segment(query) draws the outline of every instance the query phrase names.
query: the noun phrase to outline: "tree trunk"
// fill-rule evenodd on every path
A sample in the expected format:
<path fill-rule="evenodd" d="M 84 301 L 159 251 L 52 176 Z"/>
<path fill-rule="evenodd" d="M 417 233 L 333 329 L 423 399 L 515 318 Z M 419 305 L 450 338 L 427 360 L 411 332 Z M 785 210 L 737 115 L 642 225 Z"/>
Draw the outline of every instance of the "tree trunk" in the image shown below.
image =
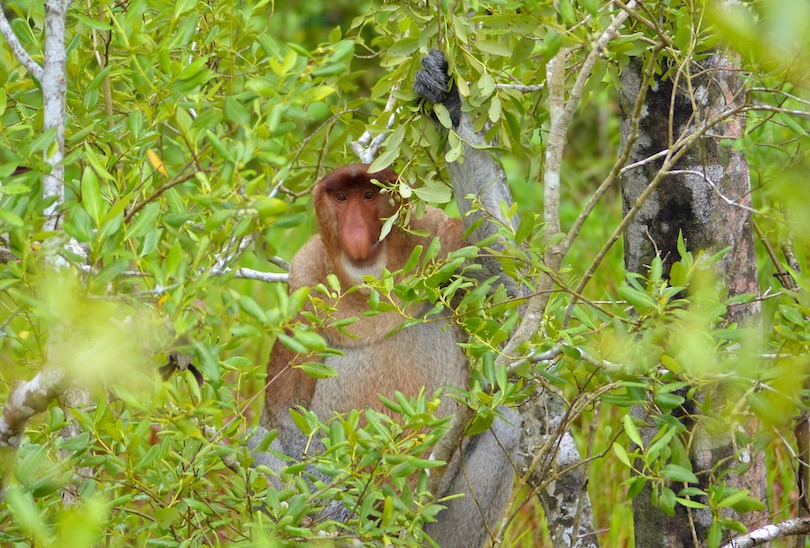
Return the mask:
<path fill-rule="evenodd" d="M 744 120 L 740 113 L 729 117 L 709 130 L 689 147 L 676 163 L 667 165 L 671 155 L 678 150 L 680 140 L 703 130 L 708 122 L 720 114 L 736 109 L 744 98 L 738 73 L 726 57 L 715 53 L 692 67 L 692 75 L 672 73 L 666 81 L 656 81 L 647 94 L 638 134 L 629 162 L 636 163 L 664 151 L 669 153 L 625 172 L 622 181 L 624 213 L 628 213 L 644 190 L 655 180 L 658 185 L 641 207 L 625 233 L 625 263 L 628 271 L 645 274 L 656 252 L 662 257 L 665 277 L 674 262 L 680 260 L 676 243 L 681 232 L 689 251 L 715 252 L 727 247 L 731 248 L 717 267 L 718 275 L 724 281 L 730 296 L 745 293 L 758 294 L 757 267 L 750 215 L 750 184 L 746 160 L 742 154 L 720 142 L 742 136 Z M 649 484 L 634 500 L 636 546 L 692 546 L 705 544 L 712 517 L 708 510 L 690 510 L 694 529 L 684 507 L 677 505 L 675 517 L 670 517 L 651 504 Z M 710 436 L 699 426 L 693 429 L 692 459 L 694 472 L 701 477 L 700 471 L 710 468 L 721 459 L 735 454 L 731 436 Z M 622 112 L 622 143 L 626 141 L 630 132 L 632 111 L 642 78 L 641 63 L 636 62 L 624 69 L 622 76 L 621 102 Z M 731 476 L 729 484 L 750 489 L 750 495 L 764 501 L 765 487 L 763 455 L 751 455 L 746 452 L 729 463 L 736 466 L 747 457 L 752 464 L 743 476 Z M 755 327 L 759 319 L 759 302 L 730 307 L 727 320 Z M 747 514 L 735 517 L 751 528 L 763 516 Z M 661 177 L 661 168 L 669 168 L 669 174 Z"/>

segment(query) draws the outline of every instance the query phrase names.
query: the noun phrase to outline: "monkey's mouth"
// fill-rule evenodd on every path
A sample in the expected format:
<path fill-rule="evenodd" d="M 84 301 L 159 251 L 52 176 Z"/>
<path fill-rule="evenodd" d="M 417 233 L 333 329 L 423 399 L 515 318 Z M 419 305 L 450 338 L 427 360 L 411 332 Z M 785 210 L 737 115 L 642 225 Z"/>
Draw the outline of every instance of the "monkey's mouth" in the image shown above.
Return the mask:
<path fill-rule="evenodd" d="M 382 243 L 378 238 L 370 243 L 368 250 L 363 257 L 358 257 L 353 261 L 360 265 L 368 265 L 376 261 L 379 255 L 382 248 Z"/>
<path fill-rule="evenodd" d="M 353 245 L 355 246 L 344 245 L 344 252 L 349 261 L 359 266 L 376 262 L 380 253 L 383 248 L 382 243 L 379 239 L 374 239 L 376 240 L 366 242 L 364 245 Z"/>

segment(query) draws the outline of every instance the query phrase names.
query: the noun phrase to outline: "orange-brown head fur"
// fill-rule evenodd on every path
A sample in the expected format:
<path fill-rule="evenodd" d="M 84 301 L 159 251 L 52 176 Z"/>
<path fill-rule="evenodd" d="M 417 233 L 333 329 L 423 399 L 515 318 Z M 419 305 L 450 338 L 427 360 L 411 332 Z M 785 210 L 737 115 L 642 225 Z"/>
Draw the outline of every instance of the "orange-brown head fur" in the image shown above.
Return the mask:
<path fill-rule="evenodd" d="M 391 196 L 380 194 L 381 188 L 371 182 L 394 183 L 398 177 L 392 169 L 386 169 L 376 173 L 369 173 L 367 164 L 353 164 L 333 170 L 319 182 L 314 191 L 314 202 L 320 234 L 334 266 L 345 274 L 343 281 L 354 285 L 360 281 L 365 268 L 373 269 L 378 265 L 385 265 L 384 250 L 385 246 L 380 237 L 384 219 L 396 213 L 399 204 Z"/>

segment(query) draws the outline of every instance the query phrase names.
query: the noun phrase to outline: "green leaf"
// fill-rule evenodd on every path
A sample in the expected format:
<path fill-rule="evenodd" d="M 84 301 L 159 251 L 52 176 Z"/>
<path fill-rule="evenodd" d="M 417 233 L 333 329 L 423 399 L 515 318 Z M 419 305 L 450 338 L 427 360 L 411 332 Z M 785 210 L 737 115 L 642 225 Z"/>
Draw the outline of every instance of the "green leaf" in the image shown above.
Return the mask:
<path fill-rule="evenodd" d="M 135 217 L 135 221 L 130 226 L 128 230 L 128 236 L 132 238 L 141 238 L 155 228 L 160 211 L 160 204 L 156 202 L 153 202 L 146 205 Z"/>
<path fill-rule="evenodd" d="M 700 502 L 689 499 L 678 497 L 676 497 L 676 501 L 683 506 L 696 509 L 703 509 L 708 508 L 708 506 Z"/>
<path fill-rule="evenodd" d="M 102 226 L 99 232 L 99 240 L 103 241 L 114 236 L 113 241 L 116 242 L 119 240 L 118 236 L 120 236 L 120 229 L 123 224 L 123 211 L 117 215 L 102 222 Z"/>
<path fill-rule="evenodd" d="M 481 51 L 497 56 L 508 57 L 512 55 L 512 50 L 508 47 L 498 42 L 483 40 L 478 40 L 476 43 L 477 48 Z"/>
<path fill-rule="evenodd" d="M 479 90 L 479 94 L 478 97 L 484 99 L 490 97 L 494 93 L 495 87 L 495 82 L 493 77 L 489 73 L 485 72 L 477 82 Z"/>
<path fill-rule="evenodd" d="M 289 336 L 284 333 L 279 332 L 276 336 L 281 343 L 290 350 L 298 354 L 307 354 L 308 352 L 307 347 L 297 340 Z"/>
<path fill-rule="evenodd" d="M 464 149 L 463 144 L 459 141 L 458 145 L 450 149 L 446 152 L 445 157 L 446 162 L 451 163 L 460 160 L 463 156 Z"/>
<path fill-rule="evenodd" d="M 258 214 L 263 218 L 279 216 L 287 211 L 289 206 L 285 201 L 269 196 L 261 196 L 253 200 L 252 207 L 256 209 Z"/>
<path fill-rule="evenodd" d="M 468 428 L 467 434 L 471 436 L 487 431 L 493 424 L 495 417 L 494 412 L 490 412 L 483 415 L 477 415 Z"/>
<path fill-rule="evenodd" d="M 174 278 L 179 272 L 178 272 L 183 255 L 183 252 L 179 240 L 175 240 L 166 259 L 166 264 L 165 268 L 167 276 L 170 278 Z"/>
<path fill-rule="evenodd" d="M 290 409 L 289 414 L 293 421 L 302 433 L 309 434 L 309 426 L 308 422 L 304 416 L 298 411 L 294 409 Z M 302 463 L 301 471 L 306 465 L 306 463 Z"/>
<path fill-rule="evenodd" d="M 722 528 L 719 522 L 714 521 L 711 526 L 709 530 L 708 537 L 708 548 L 715 548 L 719 547 L 722 540 Z"/>
<path fill-rule="evenodd" d="M 264 309 L 249 296 L 240 294 L 237 301 L 241 309 L 249 315 L 258 321 L 263 325 L 269 324 L 269 319 Z"/>
<path fill-rule="evenodd" d="M 168 529 L 174 522 L 179 520 L 181 516 L 178 510 L 174 507 L 160 507 L 155 509 L 154 516 L 159 527 L 163 529 Z"/>
<path fill-rule="evenodd" d="M 234 161 L 233 157 L 230 150 L 226 146 L 220 139 L 211 129 L 206 130 L 206 135 L 209 140 L 216 151 L 220 156 L 233 163 Z"/>
<path fill-rule="evenodd" d="M 680 259 L 683 260 L 690 254 L 687 250 L 682 231 L 679 231 L 677 246 L 676 245 L 679 255 Z"/>
<path fill-rule="evenodd" d="M 442 126 L 450 130 L 453 126 L 451 117 L 449 112 L 447 108 L 441 103 L 433 104 L 433 110 Z"/>
<path fill-rule="evenodd" d="M 627 495 L 629 499 L 631 499 L 638 495 L 642 490 L 646 484 L 648 480 L 645 476 L 635 476 L 628 481 L 629 485 Z"/>
<path fill-rule="evenodd" d="M 64 226 L 65 231 L 72 237 L 76 239 L 79 243 L 88 243 L 92 241 L 94 236 L 93 232 L 94 226 L 93 221 L 83 207 L 72 207 L 65 221 Z"/>
<path fill-rule="evenodd" d="M 142 469 L 148 467 L 155 462 L 159 458 L 161 445 L 152 445 L 149 449 L 143 456 L 137 464 L 135 468 Z"/>
<path fill-rule="evenodd" d="M 675 481 L 698 484 L 698 479 L 691 470 L 689 470 L 681 466 L 670 463 L 665 465 L 661 472 L 663 476 Z"/>
<path fill-rule="evenodd" d="M 661 496 L 659 500 L 660 504 L 660 508 L 669 516 L 674 516 L 676 500 L 676 496 L 673 490 L 667 487 L 663 487 L 661 491 Z"/>
<path fill-rule="evenodd" d="M 393 226 L 397 219 L 396 215 L 394 215 L 385 220 L 381 231 L 380 236 L 380 240 L 383 240 L 390 232 Z"/>
<path fill-rule="evenodd" d="M 638 447 L 643 448 L 643 443 L 638 431 L 634 423 L 631 415 L 626 414 L 623 418 L 624 429 L 630 440 L 634 442 Z"/>
<path fill-rule="evenodd" d="M 762 501 L 750 496 L 746 496 L 746 497 L 732 505 L 733 510 L 738 513 L 743 514 L 754 511 L 762 511 L 765 507 Z"/>
<path fill-rule="evenodd" d="M 667 355 L 662 355 L 660 359 L 663 366 L 673 373 L 679 373 L 682 371 L 682 367 L 671 357 Z"/>
<path fill-rule="evenodd" d="M 333 378 L 338 376 L 337 371 L 333 368 L 319 362 L 309 361 L 294 367 L 301 370 L 312 378 L 319 379 Z"/>
<path fill-rule="evenodd" d="M 323 66 L 319 67 L 315 69 L 311 73 L 313 77 L 322 78 L 339 75 L 347 71 L 346 65 L 342 63 L 330 63 Z"/>
<path fill-rule="evenodd" d="M 624 464 L 629 468 L 633 468 L 628 454 L 624 447 L 614 441 L 612 448 L 617 457 Z"/>
<path fill-rule="evenodd" d="M 23 227 L 24 223 L 22 219 L 16 214 L 10 211 L 6 210 L 0 210 L 0 220 L 3 224 L 8 225 L 15 227 Z"/>
<path fill-rule="evenodd" d="M 239 100 L 232 96 L 227 96 L 224 101 L 223 110 L 226 120 L 236 123 L 243 126 L 248 126 L 250 123 L 250 114 L 241 103 Z"/>
<path fill-rule="evenodd" d="M 25 194 L 30 192 L 31 188 L 26 185 L 18 183 L 12 184 L 3 184 L 0 188 L 0 194 L 4 195 L 8 195 Z"/>
<path fill-rule="evenodd" d="M 660 256 L 656 255 L 653 260 L 650 266 L 650 280 L 655 281 L 661 280 L 662 276 L 663 268 L 663 263 Z"/>
<path fill-rule="evenodd" d="M 490 106 L 488 110 L 488 118 L 493 124 L 498 122 L 500 120 L 502 112 L 502 108 L 500 100 L 496 95 L 490 100 Z"/>
<path fill-rule="evenodd" d="M 81 200 L 84 208 L 93 220 L 96 226 L 99 226 L 103 208 L 102 203 L 102 198 L 97 177 L 92 167 L 86 166 L 83 173 L 81 181 Z"/>
<path fill-rule="evenodd" d="M 294 328 L 294 335 L 296 339 L 309 349 L 317 351 L 323 351 L 327 350 L 327 344 L 323 337 L 312 331 L 306 330 L 299 328 Z"/>
<path fill-rule="evenodd" d="M 678 496 L 680 497 L 693 496 L 691 497 L 700 496 L 706 496 L 706 492 L 696 487 L 685 487 L 678 492 Z"/>
<path fill-rule="evenodd" d="M 392 149 L 387 149 L 374 160 L 369 167 L 369 172 L 376 172 L 381 171 L 394 163 L 399 157 L 400 153 L 398 148 L 394 148 Z"/>
<path fill-rule="evenodd" d="M 669 411 L 676 408 L 682 404 L 685 400 L 683 397 L 677 394 L 669 393 L 659 393 L 654 396 L 654 402 L 663 410 Z"/>
<path fill-rule="evenodd" d="M 410 36 L 401 39 L 396 42 L 387 50 L 386 54 L 390 57 L 403 57 L 410 56 L 419 46 L 419 36 Z"/>
<path fill-rule="evenodd" d="M 448 203 L 452 198 L 452 190 L 446 185 L 437 181 L 427 181 L 424 186 L 413 188 L 413 193 L 422 200 L 426 202 L 438 204 Z"/>
<path fill-rule="evenodd" d="M 178 0 L 174 5 L 174 13 L 173 17 L 175 20 L 179 18 L 179 16 L 192 9 L 197 5 L 197 0 Z"/>
<path fill-rule="evenodd" d="M 248 80 L 245 85 L 246 88 L 260 96 L 265 97 L 274 97 L 278 92 L 277 87 L 265 78 L 255 77 Z"/>
<path fill-rule="evenodd" d="M 650 295 L 627 286 L 623 286 L 618 289 L 618 292 L 622 298 L 632 305 L 635 310 L 641 314 L 647 313 L 656 308 L 656 302 Z"/>
<path fill-rule="evenodd" d="M 723 499 L 717 506 L 719 508 L 730 507 L 746 498 L 750 492 L 747 490 L 737 490 L 737 491 Z"/>
<path fill-rule="evenodd" d="M 85 157 L 89 162 L 97 175 L 108 181 L 114 180 L 113 176 L 108 171 L 105 164 L 102 160 L 89 144 L 86 144 L 84 148 L 84 153 Z"/>
<path fill-rule="evenodd" d="M 674 286 L 686 286 L 688 278 L 688 273 L 686 269 L 682 263 L 678 262 L 673 264 L 670 270 L 670 283 Z"/>

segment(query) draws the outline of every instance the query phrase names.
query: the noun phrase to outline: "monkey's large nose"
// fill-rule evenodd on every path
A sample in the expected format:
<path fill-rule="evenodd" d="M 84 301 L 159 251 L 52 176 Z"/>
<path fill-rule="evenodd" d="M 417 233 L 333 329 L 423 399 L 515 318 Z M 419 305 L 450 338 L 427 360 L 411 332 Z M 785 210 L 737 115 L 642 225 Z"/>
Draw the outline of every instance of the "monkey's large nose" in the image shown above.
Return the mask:
<path fill-rule="evenodd" d="M 372 238 L 365 227 L 355 229 L 347 226 L 341 235 L 341 243 L 344 252 L 351 261 L 356 262 L 366 261 L 371 257 L 376 246 L 379 242 L 376 238 Z"/>
<path fill-rule="evenodd" d="M 380 228 L 363 216 L 364 215 L 346 215 L 343 223 L 340 229 L 340 240 L 343 251 L 352 262 L 363 262 L 375 257 L 379 249 L 379 243 Z"/>
<path fill-rule="evenodd" d="M 356 240 L 344 244 L 344 251 L 350 260 L 354 262 L 361 262 L 368 259 L 371 251 L 371 246 L 362 244 Z"/>

